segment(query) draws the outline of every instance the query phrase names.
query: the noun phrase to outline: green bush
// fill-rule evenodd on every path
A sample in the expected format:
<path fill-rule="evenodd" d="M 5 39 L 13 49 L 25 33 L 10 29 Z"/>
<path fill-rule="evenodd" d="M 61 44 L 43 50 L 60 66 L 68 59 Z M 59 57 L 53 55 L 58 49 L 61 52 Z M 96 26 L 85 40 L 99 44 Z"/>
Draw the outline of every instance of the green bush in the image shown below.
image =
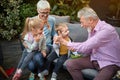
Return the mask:
<path fill-rule="evenodd" d="M 20 17 L 22 21 L 21 25 L 24 26 L 25 18 L 30 17 L 37 15 L 37 9 L 35 4 L 25 3 L 21 5 L 20 10 Z"/>
<path fill-rule="evenodd" d="M 30 0 L 0 0 L 0 10 L 1 8 L 0 13 L 0 37 L 3 39 L 10 40 L 15 39 L 15 37 L 19 35 L 21 32 L 23 28 L 26 16 L 27 17 L 31 17 L 37 15 L 36 6 L 37 0 L 32 1 Z M 82 8 L 84 6 L 82 2 L 83 1 L 89 1 L 87 0 L 47 0 L 50 2 L 51 8 L 51 13 L 49 14 L 53 14 L 61 16 L 69 15 L 70 16 L 72 21 L 77 21 L 77 14 L 78 10 Z"/>
<path fill-rule="evenodd" d="M 33 16 L 36 15 L 37 11 L 36 13 L 36 9 L 35 5 L 32 5 L 28 3 L 29 4 L 25 3 L 23 4 L 22 0 L 7 0 L 9 1 L 5 0 L 1 0 L 0 3 L 0 10 L 1 8 L 0 15 L 0 37 L 3 39 L 9 40 L 13 39 L 20 34 L 23 28 L 24 23 L 24 19 L 27 17 Z"/>
<path fill-rule="evenodd" d="M 77 21 L 78 20 L 77 16 L 77 12 L 84 6 L 82 2 L 82 0 L 47 0 L 50 2 L 52 9 L 51 10 L 51 14 L 53 14 L 61 16 L 69 15 L 72 21 Z"/>
<path fill-rule="evenodd" d="M 20 2 L 21 4 L 22 0 L 13 1 L 11 0 L 9 1 L 5 0 L 1 0 L 0 3 L 0 8 L 2 9 L 0 15 L 0 24 L 1 22 L 0 27 L 0 36 L 4 39 L 10 40 L 20 32 L 21 28 L 20 23 L 21 23 L 20 18 L 20 13 L 19 15 L 20 10 L 19 12 Z"/>

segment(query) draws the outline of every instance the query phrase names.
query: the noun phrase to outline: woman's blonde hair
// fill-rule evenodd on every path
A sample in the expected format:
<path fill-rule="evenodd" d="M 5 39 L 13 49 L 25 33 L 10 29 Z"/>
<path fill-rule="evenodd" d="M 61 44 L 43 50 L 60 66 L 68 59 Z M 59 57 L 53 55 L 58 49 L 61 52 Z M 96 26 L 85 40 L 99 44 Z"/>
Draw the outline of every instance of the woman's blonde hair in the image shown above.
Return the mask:
<path fill-rule="evenodd" d="M 56 25 L 55 24 L 55 29 L 57 33 L 59 31 L 62 32 L 62 29 L 68 26 L 67 25 L 66 23 L 60 23 Z"/>
<path fill-rule="evenodd" d="M 30 32 L 32 28 L 37 29 L 44 26 L 40 26 L 40 25 L 45 23 L 42 21 L 42 20 L 34 18 L 26 18 L 25 23 L 25 25 L 23 31 L 21 35 L 22 35 L 22 38 L 25 38 L 23 37 L 27 34 L 26 33 Z"/>

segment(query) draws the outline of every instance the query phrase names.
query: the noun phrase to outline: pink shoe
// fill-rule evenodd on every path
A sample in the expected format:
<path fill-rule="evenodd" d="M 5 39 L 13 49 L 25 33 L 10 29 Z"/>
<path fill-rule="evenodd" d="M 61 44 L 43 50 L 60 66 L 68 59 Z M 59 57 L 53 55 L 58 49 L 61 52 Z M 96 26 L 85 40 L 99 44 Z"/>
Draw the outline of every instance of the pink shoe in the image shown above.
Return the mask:
<path fill-rule="evenodd" d="M 19 80 L 21 76 L 21 73 L 15 73 L 15 74 L 12 79 L 13 80 Z"/>

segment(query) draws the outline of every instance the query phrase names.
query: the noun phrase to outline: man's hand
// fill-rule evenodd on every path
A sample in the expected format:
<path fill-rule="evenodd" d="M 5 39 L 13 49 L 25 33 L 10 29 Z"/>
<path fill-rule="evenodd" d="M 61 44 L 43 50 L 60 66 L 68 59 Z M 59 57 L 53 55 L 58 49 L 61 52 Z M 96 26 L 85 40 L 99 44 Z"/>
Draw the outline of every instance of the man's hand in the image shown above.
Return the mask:
<path fill-rule="evenodd" d="M 70 47 L 67 48 L 73 52 L 75 51 L 75 49 Z"/>

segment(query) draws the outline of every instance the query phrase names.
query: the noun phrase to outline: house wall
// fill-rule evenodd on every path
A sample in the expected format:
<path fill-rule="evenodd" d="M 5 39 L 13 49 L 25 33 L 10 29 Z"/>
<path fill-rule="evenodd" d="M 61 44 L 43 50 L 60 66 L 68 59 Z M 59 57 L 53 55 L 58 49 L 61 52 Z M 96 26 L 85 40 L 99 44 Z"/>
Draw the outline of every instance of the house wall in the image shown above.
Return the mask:
<path fill-rule="evenodd" d="M 107 0 L 91 0 L 90 5 L 89 3 L 90 7 L 92 7 L 94 9 L 100 18 L 100 19 L 105 20 L 106 20 L 106 16 L 108 12 L 109 2 L 111 1 Z"/>

